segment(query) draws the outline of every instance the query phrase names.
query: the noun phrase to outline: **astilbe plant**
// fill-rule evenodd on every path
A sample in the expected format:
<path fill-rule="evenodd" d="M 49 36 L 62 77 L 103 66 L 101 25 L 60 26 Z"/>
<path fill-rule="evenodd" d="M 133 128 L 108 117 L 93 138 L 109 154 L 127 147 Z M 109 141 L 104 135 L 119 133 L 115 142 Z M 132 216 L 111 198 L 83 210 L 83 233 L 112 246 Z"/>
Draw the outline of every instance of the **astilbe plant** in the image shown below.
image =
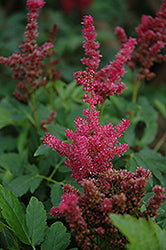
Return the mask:
<path fill-rule="evenodd" d="M 27 102 L 36 90 L 42 86 L 47 84 L 47 79 L 43 73 L 42 68 L 43 61 L 46 57 L 50 55 L 50 51 L 53 47 L 52 42 L 46 42 L 40 47 L 37 43 L 36 39 L 38 35 L 38 29 L 37 20 L 39 13 L 39 9 L 43 7 L 45 3 L 43 0 L 37 0 L 39 1 L 31 0 L 27 0 L 27 6 L 30 13 L 28 13 L 28 23 L 26 27 L 26 31 L 24 34 L 25 38 L 24 42 L 20 47 L 20 51 L 15 52 L 13 55 L 7 58 L 5 57 L 0 57 L 0 63 L 8 65 L 12 69 L 13 73 L 13 79 L 18 81 L 17 87 L 14 93 L 17 99 L 22 101 Z"/>
<path fill-rule="evenodd" d="M 46 132 L 43 142 L 54 149 L 63 156 L 67 158 L 65 162 L 72 172 L 72 177 L 76 179 L 78 182 L 84 178 L 96 176 L 101 172 L 105 171 L 108 168 L 112 167 L 112 163 L 111 161 L 115 156 L 120 157 L 121 153 L 123 155 L 128 147 L 126 143 L 121 144 L 118 140 L 130 124 L 128 120 L 124 119 L 114 128 L 112 123 L 102 126 L 101 127 L 99 113 L 96 109 L 96 106 L 99 100 L 103 100 L 102 96 L 96 95 L 95 84 L 95 73 L 99 64 L 99 51 L 96 51 L 99 45 L 94 41 L 96 36 L 94 29 L 93 20 L 91 16 L 85 16 L 83 24 L 85 24 L 84 31 L 85 40 L 84 45 L 86 53 L 93 58 L 83 58 L 82 61 L 89 65 L 84 72 L 80 71 L 74 75 L 78 82 L 83 84 L 83 88 L 88 92 L 84 96 L 84 101 L 89 103 L 89 108 L 85 109 L 83 114 L 86 118 L 77 117 L 75 120 L 75 125 L 76 129 L 74 132 L 71 130 L 66 130 L 66 136 L 70 142 L 63 142 L 59 140 L 54 136 Z M 116 72 L 118 79 L 118 72 L 119 76 L 123 70 L 124 62 L 124 57 L 120 55 L 115 71 L 114 71 L 114 67 L 110 66 L 107 72 L 111 76 L 111 71 Z M 126 48 L 127 46 L 126 56 L 129 55 L 134 48 L 133 46 L 134 40 L 133 42 L 127 43 Z M 103 87 L 103 94 L 105 93 L 105 89 Z M 116 86 L 116 82 L 112 83 Z M 122 62 L 119 62 L 121 58 Z"/>
<path fill-rule="evenodd" d="M 114 128 L 112 123 L 105 125 L 100 125 L 99 112 L 97 109 L 97 104 L 102 103 L 109 94 L 119 94 L 125 87 L 119 81 L 120 77 L 124 74 L 124 65 L 134 48 L 135 40 L 131 38 L 125 45 L 117 56 L 115 61 L 98 72 L 96 72 L 100 61 L 100 55 L 98 49 L 99 45 L 95 40 L 96 34 L 94 31 L 93 20 L 91 16 L 85 16 L 83 21 L 84 27 L 83 33 L 85 37 L 84 47 L 86 55 L 91 56 L 81 61 L 88 66 L 85 71 L 75 72 L 75 78 L 79 84 L 82 84 L 85 91 L 84 102 L 89 103 L 89 108 L 85 109 L 83 114 L 86 118 L 77 117 L 75 120 L 75 131 L 70 130 L 66 130 L 67 142 L 63 142 L 47 132 L 44 138 L 43 143 L 56 150 L 62 156 L 67 157 L 65 162 L 72 172 L 72 177 L 76 179 L 83 188 L 84 194 L 81 193 L 72 186 L 67 183 L 64 187 L 64 194 L 62 197 L 62 201 L 58 207 L 51 208 L 51 216 L 60 216 L 64 215 L 71 228 L 71 230 L 74 234 L 79 247 L 83 249 L 119 249 L 123 248 L 127 242 L 126 238 L 122 236 L 116 227 L 114 226 L 109 218 L 110 213 L 130 214 L 136 217 L 142 217 L 147 218 L 148 216 L 155 217 L 158 209 L 166 197 L 164 193 L 164 189 L 158 186 L 153 187 L 155 194 L 149 201 L 144 212 L 141 211 L 145 189 L 148 180 L 150 176 L 150 171 L 142 169 L 141 167 L 137 168 L 137 173 L 127 172 L 127 170 L 114 170 L 111 160 L 115 157 L 120 157 L 128 149 L 128 145 L 119 143 L 119 139 L 129 125 L 129 121 L 124 119 Z M 113 85 L 116 91 L 112 92 L 107 90 L 111 90 Z M 98 82 L 101 92 L 98 91 L 97 84 Z"/>
<path fill-rule="evenodd" d="M 139 68 L 139 72 L 137 76 L 139 80 L 150 80 L 155 77 L 155 73 L 151 71 L 152 66 L 156 63 L 160 63 L 164 61 L 165 63 L 166 59 L 166 55 L 165 55 L 161 53 L 161 49 L 165 47 L 166 41 L 166 0 L 164 0 L 164 2 L 161 6 L 159 11 L 157 13 L 155 18 L 154 18 L 150 16 L 142 15 L 142 22 L 136 29 L 138 46 L 134 52 L 131 58 L 128 62 L 129 67 L 133 70 L 137 67 Z M 126 43 L 127 39 L 126 33 L 125 32 L 121 27 L 117 27 L 116 29 L 116 33 L 119 37 L 120 40 L 122 44 Z"/>
<path fill-rule="evenodd" d="M 96 102 L 100 104 L 103 103 L 106 98 L 111 95 L 120 95 L 125 88 L 125 84 L 121 81 L 121 77 L 124 75 L 125 71 L 124 66 L 129 59 L 130 61 L 130 56 L 133 50 L 136 43 L 136 39 L 131 38 L 124 44 L 122 48 L 115 57 L 116 60 L 107 65 L 98 71 L 100 60 L 101 55 L 98 49 L 100 45 L 95 40 L 97 35 L 95 31 L 94 22 L 93 24 L 93 19 L 90 15 L 84 17 L 82 24 L 83 24 L 83 29 L 84 41 L 83 48 L 85 49 L 85 53 L 88 57 L 81 60 L 83 64 L 87 66 L 86 70 L 77 72 L 73 75 L 78 84 L 82 84 L 85 91 L 89 91 L 91 90 L 95 92 L 96 98 Z M 85 96 L 88 97 L 88 94 Z M 91 100 L 88 101 L 91 102 Z"/>
<path fill-rule="evenodd" d="M 137 173 L 127 172 L 127 170 L 118 170 L 110 169 L 103 173 L 101 172 L 96 178 L 88 178 L 81 181 L 81 184 L 83 188 L 84 194 L 81 193 L 68 183 L 64 187 L 64 195 L 62 196 L 62 200 L 59 207 L 52 207 L 51 212 L 51 216 L 60 216 L 65 215 L 66 221 L 69 223 L 71 230 L 75 235 L 78 246 L 82 249 L 124 249 L 127 242 L 127 240 L 112 223 L 108 215 L 112 213 L 121 214 L 128 214 L 138 218 L 140 217 L 147 218 L 148 216 L 155 217 L 158 209 L 163 201 L 165 201 L 166 197 L 164 193 L 164 189 L 159 186 L 155 186 L 153 189 L 155 193 L 149 200 L 143 213 L 141 210 L 145 193 L 145 188 L 150 177 L 150 171 L 139 167 L 136 172 Z"/>

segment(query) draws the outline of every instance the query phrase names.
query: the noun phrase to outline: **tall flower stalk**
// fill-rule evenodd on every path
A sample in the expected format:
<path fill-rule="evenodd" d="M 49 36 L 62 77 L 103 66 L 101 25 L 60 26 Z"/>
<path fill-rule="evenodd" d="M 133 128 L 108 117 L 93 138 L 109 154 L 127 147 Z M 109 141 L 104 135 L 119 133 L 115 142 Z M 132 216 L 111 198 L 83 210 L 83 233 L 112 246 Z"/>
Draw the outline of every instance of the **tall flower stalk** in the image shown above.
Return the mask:
<path fill-rule="evenodd" d="M 89 108 L 84 109 L 83 114 L 84 118 L 78 117 L 75 120 L 75 131 L 67 129 L 66 132 L 67 141 L 64 142 L 58 139 L 50 133 L 46 133 L 44 138 L 43 143 L 56 150 L 62 156 L 66 157 L 66 166 L 71 169 L 72 173 L 71 177 L 75 178 L 84 190 L 84 194 L 81 193 L 72 186 L 67 183 L 64 187 L 64 192 L 60 206 L 51 208 L 51 216 L 60 216 L 65 215 L 66 220 L 75 236 L 78 246 L 82 249 L 121 249 L 125 247 L 127 240 L 112 223 L 109 217 L 110 213 L 130 214 L 136 217 L 152 217 L 156 216 L 158 208 L 165 199 L 164 189 L 158 186 L 154 187 L 155 194 L 149 201 L 144 212 L 141 211 L 146 184 L 151 174 L 149 170 L 145 170 L 139 167 L 136 174 L 122 170 L 113 170 L 112 159 L 123 155 L 128 148 L 127 143 L 120 143 L 119 139 L 126 130 L 130 123 L 128 120 L 124 119 L 115 127 L 110 123 L 102 126 L 100 123 L 100 113 L 97 109 L 98 105 L 103 104 L 107 97 L 115 94 L 119 95 L 124 90 L 125 86 L 121 79 L 125 72 L 124 65 L 128 61 L 136 43 L 135 39 L 130 38 L 116 56 L 116 60 L 98 71 L 101 56 L 99 50 L 99 43 L 95 41 L 96 35 L 93 20 L 91 16 L 85 16 L 82 23 L 84 39 L 83 47 L 85 50 L 85 57 L 81 60 L 83 64 L 87 66 L 84 71 L 75 72 L 74 77 L 78 84 L 82 84 L 85 92 L 83 101 L 89 104 Z"/>
<path fill-rule="evenodd" d="M 97 103 L 102 104 L 105 100 L 105 99 L 111 95 L 120 95 L 125 88 L 125 84 L 122 82 L 121 77 L 126 73 L 124 67 L 127 61 L 131 59 L 131 54 L 134 49 L 134 45 L 137 44 L 136 39 L 130 38 L 124 43 L 122 48 L 115 57 L 116 59 L 115 61 L 111 62 L 107 65 L 99 70 L 98 70 L 101 56 L 99 50 L 98 50 L 100 46 L 98 42 L 95 41 L 96 35 L 93 19 L 91 16 L 85 16 L 82 23 L 83 25 L 83 32 L 84 38 L 83 47 L 85 50 L 85 55 L 88 56 L 81 59 L 82 63 L 87 66 L 85 70 L 74 73 L 74 77 L 78 84 L 83 85 L 83 89 L 88 92 L 84 95 L 86 103 L 88 100 L 89 94 L 91 90 L 95 96 L 95 106 Z M 88 102 L 91 103 L 91 98 Z"/>
<path fill-rule="evenodd" d="M 85 50 L 85 54 L 89 56 L 88 58 L 84 58 L 81 60 L 83 64 L 87 65 L 86 71 L 80 71 L 74 74 L 74 76 L 78 83 L 83 85 L 83 88 L 85 92 L 83 101 L 89 104 L 89 108 L 86 108 L 83 113 L 84 118 L 78 117 L 75 120 L 75 131 L 70 130 L 66 130 L 67 142 L 63 142 L 52 135 L 46 132 L 43 143 L 55 149 L 61 155 L 66 157 L 66 166 L 71 169 L 73 178 L 74 178 L 79 182 L 85 178 L 97 178 L 98 174 L 103 172 L 108 169 L 113 167 L 111 160 L 115 157 L 120 157 L 128 149 L 128 145 L 125 143 L 120 143 L 119 139 L 130 124 L 129 120 L 123 119 L 115 128 L 112 123 L 102 126 L 100 124 L 100 117 L 96 107 L 97 104 L 103 103 L 104 99 L 108 96 L 108 93 L 117 94 L 121 93 L 124 88 L 124 84 L 115 81 L 120 80 L 120 76 L 124 74 L 124 66 L 125 62 L 134 48 L 135 40 L 131 38 L 129 40 L 121 51 L 117 54 L 116 58 L 117 60 L 97 72 L 99 65 L 101 55 L 98 49 L 99 47 L 99 43 L 95 41 L 97 34 L 94 32 L 95 28 L 93 24 L 93 20 L 91 16 L 85 16 L 83 20 L 83 26 L 84 24 L 83 32 L 85 40 L 83 46 Z M 97 84 L 98 83 L 100 90 L 103 85 L 103 90 L 99 94 Z M 106 91 L 105 85 L 107 85 L 110 92 Z M 113 79 L 112 82 L 109 82 L 111 75 Z M 114 86 L 114 92 L 112 92 L 112 86 Z M 103 81 L 105 77 L 107 81 Z"/>
<path fill-rule="evenodd" d="M 166 62 L 166 55 L 162 53 L 162 49 L 165 47 L 166 41 L 166 0 L 164 1 L 160 8 L 157 12 L 155 18 L 150 16 L 142 15 L 142 23 L 136 27 L 137 39 L 138 45 L 130 59 L 132 60 L 128 60 L 128 66 L 133 70 L 138 67 L 137 79 L 134 80 L 133 102 L 135 102 L 137 97 L 137 93 L 144 80 L 148 81 L 154 78 L 157 75 L 152 71 L 152 67 L 157 63 Z M 125 32 L 121 27 L 116 27 L 116 33 L 119 37 L 120 42 L 121 41 L 122 45 L 126 43 L 127 39 L 127 36 Z"/>
<path fill-rule="evenodd" d="M 27 5 L 29 12 L 27 15 L 28 17 L 28 23 L 26 27 L 26 31 L 24 34 L 25 39 L 23 44 L 19 46 L 20 50 L 14 53 L 8 58 L 4 57 L 0 57 L 0 63 L 6 64 L 12 69 L 13 73 L 13 79 L 19 82 L 18 83 L 14 94 L 18 100 L 29 103 L 33 111 L 35 122 L 36 127 L 39 131 L 39 124 L 36 110 L 35 91 L 39 88 L 47 84 L 47 80 L 43 72 L 42 68 L 43 60 L 50 55 L 50 51 L 53 47 L 52 42 L 46 42 L 40 47 L 37 43 L 36 39 L 38 35 L 38 30 L 37 19 L 39 15 L 39 9 L 43 7 L 45 3 L 44 0 L 27 0 Z"/>

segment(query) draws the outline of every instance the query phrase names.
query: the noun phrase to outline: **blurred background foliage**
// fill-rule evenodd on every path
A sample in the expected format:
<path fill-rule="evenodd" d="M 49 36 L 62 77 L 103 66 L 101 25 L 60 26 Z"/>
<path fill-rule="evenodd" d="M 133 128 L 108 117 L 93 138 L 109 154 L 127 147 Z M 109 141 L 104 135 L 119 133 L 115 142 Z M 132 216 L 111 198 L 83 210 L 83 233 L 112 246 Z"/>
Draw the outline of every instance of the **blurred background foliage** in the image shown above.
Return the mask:
<path fill-rule="evenodd" d="M 149 0 L 139 1 L 123 0 L 91 0 L 87 1 L 77 0 L 47 0 L 45 7 L 40 11 L 39 24 L 39 34 L 38 41 L 40 45 L 47 40 L 54 23 L 57 23 L 58 29 L 55 45 L 56 51 L 56 57 L 62 59 L 58 66 L 61 70 L 61 75 L 63 80 L 70 82 L 73 78 L 72 74 L 81 68 L 80 58 L 83 56 L 81 29 L 81 21 L 84 14 L 91 14 L 94 19 L 99 42 L 101 43 L 101 52 L 103 56 L 101 66 L 107 64 L 114 56 L 120 45 L 114 32 L 116 26 L 122 26 L 126 31 L 129 36 L 135 36 L 135 27 L 140 23 L 142 14 L 146 14 L 154 16 L 156 12 L 159 8 L 162 1 L 156 0 L 151 1 Z M 1 0 L 0 5 L 0 55 L 4 56 L 8 56 L 18 49 L 19 44 L 21 44 L 23 40 L 23 35 L 25 30 L 25 26 L 27 21 L 26 16 L 27 11 L 26 6 L 26 0 Z M 1 71 L 6 70 L 1 64 Z M 1 72 L 1 81 L 3 82 L 3 78 Z M 84 6 L 89 4 L 85 9 Z M 6 78 L 4 81 L 9 81 Z"/>
<path fill-rule="evenodd" d="M 81 34 L 82 30 L 81 23 L 83 15 L 91 14 L 93 16 L 98 36 L 97 39 L 101 44 L 100 49 L 103 56 L 101 62 L 100 67 L 101 67 L 109 63 L 109 61 L 114 60 L 115 53 L 120 49 L 120 44 L 115 34 L 115 30 L 116 26 L 122 26 L 125 30 L 128 36 L 136 37 L 135 29 L 140 23 L 142 14 L 150 15 L 154 17 L 156 12 L 159 8 L 163 1 L 159 0 L 103 0 L 91 0 L 87 1 L 77 0 L 47 0 L 44 8 L 40 11 L 40 15 L 38 20 L 39 30 L 38 43 L 41 44 L 48 40 L 49 34 L 53 28 L 53 24 L 57 23 L 58 27 L 55 44 L 56 52 L 54 56 L 56 58 L 60 58 L 60 63 L 56 64 L 57 71 L 61 70 L 61 79 L 66 83 L 70 83 L 73 79 L 73 72 L 83 69 L 80 59 L 85 55 L 82 46 L 83 37 Z M 27 22 L 27 15 L 26 0 L 0 0 L 0 56 L 8 56 L 17 51 L 24 38 L 24 33 Z M 165 114 L 160 104 L 166 105 L 165 95 L 166 91 L 165 83 L 166 81 L 166 76 L 165 72 L 166 68 L 165 64 L 155 65 L 153 71 L 157 73 L 157 77 L 152 81 L 144 84 L 141 90 L 141 95 L 145 95 L 154 108 L 160 111 L 158 120 L 159 124 L 159 139 L 165 130 L 165 118 L 163 117 L 163 113 Z M 0 65 L 0 86 L 1 90 L 0 97 L 2 98 L 8 95 L 12 95 L 17 83 L 11 78 L 11 70 L 3 65 Z M 124 77 L 124 81 L 128 88 L 128 90 L 121 96 L 129 100 L 131 99 L 132 89 L 131 72 L 129 71 Z M 153 100 L 160 100 L 161 103 L 155 102 Z M 90 5 L 84 9 L 85 4 Z M 153 141 L 153 148 L 155 144 Z"/>

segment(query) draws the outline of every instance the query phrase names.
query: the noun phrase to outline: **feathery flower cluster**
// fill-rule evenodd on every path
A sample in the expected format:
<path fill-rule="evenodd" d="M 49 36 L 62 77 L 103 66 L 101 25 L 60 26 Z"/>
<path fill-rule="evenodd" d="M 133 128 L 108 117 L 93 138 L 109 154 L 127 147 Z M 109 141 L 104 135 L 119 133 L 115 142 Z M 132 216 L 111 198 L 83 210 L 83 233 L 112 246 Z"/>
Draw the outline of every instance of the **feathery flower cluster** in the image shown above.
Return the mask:
<path fill-rule="evenodd" d="M 127 170 L 117 170 L 109 169 L 107 172 L 99 174 L 97 179 L 86 179 L 82 180 L 81 184 L 84 190 L 84 194 L 81 193 L 72 186 L 67 183 L 64 187 L 64 194 L 62 197 L 62 201 L 58 207 L 53 207 L 51 210 L 51 216 L 60 216 L 64 215 L 72 230 L 76 236 L 76 240 L 80 249 L 124 249 L 127 240 L 112 223 L 109 217 L 109 213 L 125 214 L 129 214 L 137 218 L 142 217 L 147 219 L 147 215 L 153 217 L 157 214 L 157 210 L 162 202 L 164 202 L 166 198 L 163 188 L 156 186 L 154 188 L 155 194 L 149 201 L 146 206 L 146 210 L 141 213 L 141 208 L 143 204 L 143 198 L 145 194 L 145 188 L 149 179 L 151 174 L 149 170 L 145 170 L 140 167 L 137 170 L 136 174 L 131 172 L 127 172 Z"/>
<path fill-rule="evenodd" d="M 137 65 L 139 68 L 138 78 L 141 80 L 150 80 L 155 77 L 155 73 L 151 72 L 150 70 L 154 63 L 161 63 L 162 61 L 166 61 L 166 55 L 161 54 L 161 49 L 165 47 L 166 41 L 166 0 L 164 0 L 164 2 L 161 6 L 159 11 L 157 13 L 155 19 L 150 16 L 142 15 L 142 23 L 136 28 L 137 36 L 138 46 L 133 55 L 130 61 L 128 61 L 128 64 L 131 69 L 134 69 Z M 127 41 L 127 37 L 124 30 L 122 28 L 118 27 L 116 29 L 116 34 L 118 35 L 121 42 L 123 44 Z"/>
<path fill-rule="evenodd" d="M 136 39 L 131 38 L 124 44 L 122 49 L 118 52 L 119 53 L 115 56 L 116 60 L 107 65 L 97 72 L 99 66 L 100 60 L 101 55 L 99 50 L 97 50 L 99 47 L 99 43 L 95 41 L 96 35 L 93 19 L 90 15 L 84 17 L 82 24 L 83 24 L 83 33 L 85 41 L 84 40 L 83 48 L 85 49 L 85 53 L 88 57 L 81 60 L 84 65 L 88 65 L 85 71 L 81 71 L 74 73 L 74 77 L 78 84 L 82 84 L 85 91 L 88 91 L 89 93 L 84 95 L 85 99 L 84 101 L 90 103 L 91 101 L 91 95 L 95 95 L 96 104 L 97 103 L 101 104 L 108 96 L 117 94 L 118 95 L 122 93 L 125 88 L 125 86 L 121 79 L 125 72 L 124 66 L 129 59 L 130 61 L 130 56 L 133 50 L 136 43 Z"/>
<path fill-rule="evenodd" d="M 85 12 L 89 6 L 92 2 L 94 0 L 61 0 L 61 2 L 63 9 L 66 13 L 70 13 L 71 12 L 75 9 L 79 9 L 81 13 Z"/>
<path fill-rule="evenodd" d="M 13 71 L 13 79 L 18 81 L 17 87 L 14 93 L 18 99 L 26 102 L 29 96 L 38 88 L 42 86 L 47 84 L 46 79 L 42 71 L 42 63 L 45 58 L 49 55 L 49 51 L 53 48 L 53 43 L 49 42 L 44 43 L 41 47 L 38 46 L 36 40 L 35 40 L 38 35 L 38 31 L 37 20 L 39 14 L 38 9 L 42 8 L 45 2 L 42 0 L 27 0 L 27 5 L 30 12 L 26 15 L 28 15 L 28 23 L 26 27 L 26 31 L 24 34 L 25 38 L 24 43 L 19 48 L 23 51 L 18 51 L 8 58 L 0 57 L 0 62 L 9 66 Z"/>
<path fill-rule="evenodd" d="M 92 111 L 85 109 L 83 115 L 87 118 L 83 118 L 77 117 L 75 120 L 75 125 L 76 129 L 74 132 L 71 130 L 66 130 L 66 136 L 71 143 L 63 142 L 59 140 L 54 136 L 46 132 L 43 143 L 53 148 L 62 156 L 66 156 L 66 162 L 67 167 L 71 168 L 72 173 L 72 177 L 76 179 L 79 183 L 83 178 L 94 177 L 103 172 L 107 169 L 112 167 L 111 160 L 115 157 L 119 157 L 124 154 L 128 147 L 129 146 L 125 143 L 122 144 L 117 141 L 122 135 L 125 130 L 126 130 L 130 123 L 129 121 L 124 119 L 114 128 L 112 123 L 102 126 L 100 126 L 99 119 L 99 112 L 94 109 Z"/>

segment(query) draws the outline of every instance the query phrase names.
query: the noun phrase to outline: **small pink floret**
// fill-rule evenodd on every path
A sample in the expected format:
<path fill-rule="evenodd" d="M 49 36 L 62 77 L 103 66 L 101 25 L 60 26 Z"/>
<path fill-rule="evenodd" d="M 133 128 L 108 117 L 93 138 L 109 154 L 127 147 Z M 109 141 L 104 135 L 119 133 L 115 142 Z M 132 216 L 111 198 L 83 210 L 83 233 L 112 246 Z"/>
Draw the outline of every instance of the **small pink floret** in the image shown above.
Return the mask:
<path fill-rule="evenodd" d="M 30 12 L 35 12 L 39 9 L 43 7 L 45 3 L 44 0 L 27 0 L 27 5 Z"/>

